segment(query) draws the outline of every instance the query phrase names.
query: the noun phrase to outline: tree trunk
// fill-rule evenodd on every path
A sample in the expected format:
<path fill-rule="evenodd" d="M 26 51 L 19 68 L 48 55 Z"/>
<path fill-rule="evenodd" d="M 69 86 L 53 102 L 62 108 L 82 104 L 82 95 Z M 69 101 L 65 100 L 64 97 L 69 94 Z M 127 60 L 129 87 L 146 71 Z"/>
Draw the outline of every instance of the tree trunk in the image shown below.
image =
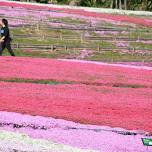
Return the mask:
<path fill-rule="evenodd" d="M 115 7 L 117 10 L 118 6 L 118 0 L 115 0 Z"/>
<path fill-rule="evenodd" d="M 113 8 L 114 0 L 111 0 L 110 8 L 112 9 Z"/>
<path fill-rule="evenodd" d="M 126 9 L 127 11 L 127 0 L 124 0 L 125 11 Z"/>
<path fill-rule="evenodd" d="M 122 9 L 122 4 L 121 0 L 119 0 L 119 9 Z"/>

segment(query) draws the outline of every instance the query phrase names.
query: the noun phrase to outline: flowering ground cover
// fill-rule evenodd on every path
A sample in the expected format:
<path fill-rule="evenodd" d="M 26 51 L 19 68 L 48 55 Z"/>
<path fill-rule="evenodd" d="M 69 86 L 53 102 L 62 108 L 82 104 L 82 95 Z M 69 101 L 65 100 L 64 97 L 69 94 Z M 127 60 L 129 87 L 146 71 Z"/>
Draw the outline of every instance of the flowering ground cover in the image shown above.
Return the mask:
<path fill-rule="evenodd" d="M 100 65 L 89 63 L 83 63 L 68 61 L 51 60 L 47 59 L 33 58 L 21 58 L 1 57 L 1 72 L 0 76 L 2 80 L 17 78 L 23 79 L 23 82 L 29 79 L 38 80 L 56 80 L 58 85 L 45 85 L 17 83 L 1 83 L 1 110 L 5 110 L 9 111 L 9 106 L 11 111 L 24 113 L 28 113 L 35 115 L 52 116 L 85 123 L 89 123 L 101 125 L 107 125 L 115 127 L 121 126 L 122 128 L 133 129 L 139 129 L 151 131 L 149 126 L 151 121 L 149 117 L 151 115 L 149 107 L 151 106 L 151 70 L 119 67 L 116 66 Z M 141 115 L 142 111 L 147 111 L 144 115 L 147 119 L 143 121 L 143 117 Z M 126 120 L 121 121 L 125 114 L 126 116 Z M 13 96 L 13 102 L 9 102 Z M 35 105 L 39 105 L 35 111 Z M 111 96 L 113 96 L 113 100 L 111 100 Z M 94 108 L 97 111 L 94 113 Z M 66 84 L 60 84 L 60 82 L 64 83 Z M 9 88 L 11 90 L 6 92 Z M 55 102 L 58 101 L 59 105 Z M 49 110 L 52 108 L 53 106 L 53 110 Z M 133 114 L 135 118 L 132 118 Z M 135 122 L 139 119 L 139 122 Z"/>
<path fill-rule="evenodd" d="M 151 94 L 152 88 L 116 88 L 105 86 L 100 86 L 75 84 L 49 85 L 42 84 L 20 83 L 7 83 L 1 82 L 0 85 L 1 96 L 0 99 L 0 111 L 11 111 L 21 113 L 32 114 L 30 115 L 50 116 L 56 118 L 60 118 L 70 120 L 87 124 L 91 124 L 104 125 L 115 127 L 119 127 L 134 130 L 143 130 L 151 132 L 151 103 Z M 13 100 L 10 102 L 11 98 Z"/>
<path fill-rule="evenodd" d="M 120 64 L 129 65 L 142 66 L 147 66 L 152 67 L 152 62 L 140 63 L 142 62 L 116 62 L 114 63 Z"/>
<path fill-rule="evenodd" d="M 101 13 L 91 12 L 85 11 L 85 9 L 76 10 L 76 9 L 59 8 L 53 8 L 46 6 L 43 5 L 43 6 L 34 5 L 30 4 L 26 5 L 28 4 L 22 4 L 10 2 L 2 1 L 0 3 L 1 6 L 6 6 L 19 7 L 34 9 L 40 9 L 44 10 L 46 9 L 51 11 L 52 10 L 56 11 L 60 11 L 71 14 L 75 14 L 83 16 L 99 18 L 104 18 L 108 19 L 113 20 L 124 22 L 134 23 L 140 25 L 152 27 L 152 23 L 151 20 L 148 20 L 136 17 L 131 17 L 120 15 L 103 14 Z"/>
<path fill-rule="evenodd" d="M 66 152 L 72 149 L 72 151 L 93 151 L 107 152 L 112 151 L 121 152 L 125 151 L 134 152 L 144 152 L 146 148 L 142 145 L 141 138 L 152 134 L 151 125 L 152 120 L 151 117 L 152 113 L 151 108 L 152 104 L 151 99 L 151 94 L 152 90 L 151 85 L 151 67 L 142 67 L 108 64 L 87 61 L 67 60 L 56 60 L 37 58 L 13 57 L 1 57 L 0 68 L 1 66 L 0 81 L 0 94 L 0 130 L 5 130 L 0 132 L 0 147 L 2 147 L 2 151 L 9 151 L 9 148 L 18 150 L 22 149 L 27 150 L 32 146 L 33 151 L 36 151 L 36 144 L 39 143 L 39 148 L 45 151 L 60 151 L 62 148 Z M 59 124 L 58 120 L 52 118 L 64 119 Z M 21 115 L 19 114 L 27 114 L 32 116 Z M 65 120 L 73 121 L 71 123 Z M 12 81 L 10 82 L 3 82 L 5 81 Z M 8 112 L 15 112 L 14 114 Z M 34 116 L 41 116 L 35 118 Z"/>
<path fill-rule="evenodd" d="M 40 11 L 31 11 L 23 8 L 18 10 L 17 8 L 7 7 L 9 8 L 1 8 L 0 10 L 0 14 L 2 14 L 7 17 L 8 17 L 11 25 L 17 25 L 31 24 L 37 23 L 43 20 L 43 21 L 47 21 L 48 23 L 54 20 L 55 21 L 62 22 L 57 24 L 54 24 L 60 26 L 64 25 L 63 23 L 67 23 L 68 21 L 69 25 L 71 20 L 71 24 L 73 23 L 78 24 L 78 25 L 83 23 L 83 24 L 87 23 L 85 21 L 89 20 L 89 18 L 77 15 L 76 15 L 65 13 L 53 11 L 52 12 Z M 49 23 L 51 24 L 47 24 L 53 26 L 53 24 Z M 78 20 L 74 20 L 75 17 Z M 29 19 L 32 18 L 32 20 Z M 81 20 L 82 19 L 84 20 Z"/>
<path fill-rule="evenodd" d="M 49 152 L 83 152 L 98 152 L 94 150 L 90 150 L 80 149 L 75 147 L 71 147 L 67 145 L 59 144 L 55 142 L 39 139 L 35 139 L 31 138 L 25 134 L 10 132 L 11 131 L 6 131 L 2 130 L 4 131 L 0 131 L 0 150 L 2 151 L 9 152 L 13 150 L 14 151 L 32 151 Z"/>
<path fill-rule="evenodd" d="M 102 65 L 102 66 L 89 63 L 88 64 L 82 63 L 78 63 L 70 61 L 63 61 L 47 59 L 39 58 L 31 58 L 23 57 L 17 58 L 5 57 L 1 57 L 1 61 L 0 63 L 1 69 L 0 78 L 6 79 L 17 78 L 25 79 L 44 80 L 55 80 L 61 82 L 67 81 L 72 82 L 87 84 L 103 85 L 114 86 L 119 86 L 126 87 L 128 86 L 137 88 L 140 87 L 152 87 L 152 71 L 150 71 L 142 69 L 141 70 L 137 69 L 130 68 L 118 67 L 106 65 Z"/>
<path fill-rule="evenodd" d="M 95 12 L 95 9 L 81 8 L 66 8 L 62 6 L 30 4 L 11 2 L 0 0 L 0 16 L 8 17 L 10 25 L 20 26 L 11 29 L 13 35 L 24 34 L 38 34 L 43 39 L 33 38 L 15 38 L 13 43 L 37 44 L 62 45 L 101 47 L 110 47 L 114 48 L 125 47 L 138 47 L 133 53 L 139 53 L 135 55 L 129 50 L 122 50 L 115 52 L 107 51 L 105 54 L 99 51 L 90 49 L 75 50 L 51 50 L 52 52 L 40 50 L 25 50 L 22 52 L 15 50 L 16 56 L 32 56 L 38 58 L 24 57 L 0 57 L 0 151 L 5 152 L 17 151 L 50 152 L 148 152 L 152 152 L 152 147 L 148 148 L 143 146 L 141 138 L 152 138 L 152 92 L 152 71 L 151 62 L 145 63 L 129 62 L 125 63 L 115 61 L 130 61 L 133 59 L 151 61 L 151 54 L 141 56 L 139 52 L 143 53 L 142 48 L 151 49 L 151 32 L 152 23 L 151 18 L 142 17 L 100 13 L 100 11 Z M 96 42 L 97 41 L 71 40 L 56 40 L 48 39 L 42 36 L 45 34 L 56 36 L 73 35 L 80 37 L 83 33 L 86 36 L 102 36 L 118 37 L 139 38 L 135 42 L 120 40 Z M 58 30 L 56 31 L 52 30 L 40 29 L 44 24 L 36 25 L 44 20 L 48 27 L 58 27 L 63 26 L 73 28 L 79 27 L 86 28 L 92 27 L 96 28 L 111 27 L 118 29 L 122 27 L 124 31 L 81 31 Z M 97 60 L 108 59 L 108 61 L 114 60 L 116 64 L 110 64 L 101 62 L 83 61 L 86 60 Z M 37 26 L 30 29 L 25 26 L 21 28 L 25 24 Z M 85 59 L 83 60 L 69 60 L 66 58 L 79 59 Z M 141 40 L 140 38 L 149 38 L 149 40 Z M 124 53 L 122 58 L 118 53 Z M 135 31 L 138 26 L 142 29 Z M 50 58 L 59 58 L 57 59 L 48 59 Z M 47 57 L 47 59 L 39 57 Z M 126 28 L 131 30 L 124 30 Z M 56 23 L 51 20 L 57 21 Z"/>
<path fill-rule="evenodd" d="M 124 151 L 135 152 L 133 151 L 140 152 L 145 152 L 146 148 L 142 145 L 141 138 L 146 136 L 141 133 L 143 132 L 134 131 L 130 131 L 120 128 L 113 128 L 106 126 L 84 125 L 60 119 L 55 119 L 50 117 L 48 118 L 40 116 L 32 116 L 23 114 L 8 112 L 4 112 L 0 111 L 0 122 L 1 126 L 0 129 L 2 130 L 0 133 L 0 141 L 3 137 L 3 142 L 1 141 L 1 145 L 6 141 L 12 140 L 11 146 L 19 150 L 19 148 L 23 150 L 28 149 L 33 149 L 40 148 L 43 143 L 43 149 L 48 150 L 49 148 L 53 148 L 53 142 L 55 147 L 61 150 L 60 147 L 65 145 L 69 145 L 69 148 L 66 148 L 63 150 L 68 151 L 70 147 L 75 147 L 71 150 L 76 150 L 76 146 L 79 147 L 79 151 L 83 151 L 87 149 L 91 151 L 95 151 L 106 152 L 112 151 L 113 152 L 120 152 Z M 8 146 L 8 144 L 4 145 L 3 144 L 3 148 Z M 35 146 L 39 141 L 39 147 Z M 25 146 L 23 148 L 23 142 Z M 14 142 L 17 141 L 17 144 Z M 119 146 L 117 145 L 119 142 Z"/>
<path fill-rule="evenodd" d="M 14 7 L 9 6 L 9 2 L 4 2 L 3 0 L 4 4 L 2 2 L 1 5 L 0 14 L 4 15 L 7 19 L 8 16 L 9 23 L 10 25 L 21 26 L 11 29 L 11 33 L 14 35 L 26 34 L 24 35 L 30 34 L 29 37 L 25 36 L 26 37 L 18 38 L 13 35 L 13 43 L 17 45 L 18 43 L 20 47 L 24 44 L 28 46 L 35 45 L 42 45 L 67 46 L 68 49 L 66 51 L 64 46 L 61 51 L 57 50 L 53 52 L 49 52 L 51 49 L 47 52 L 43 50 L 36 50 L 40 52 L 35 52 L 35 50 L 31 51 L 31 52 L 20 49 L 16 51 L 17 56 L 34 56 L 38 57 L 61 58 L 70 58 L 90 60 L 94 60 L 107 62 L 114 61 L 114 62 L 121 61 L 151 61 L 151 52 L 144 51 L 144 49 L 152 49 L 150 42 L 152 41 L 136 41 L 133 43 L 128 42 L 130 41 L 124 42 L 120 40 L 121 39 L 112 42 L 108 41 L 96 41 L 98 42 L 84 40 L 82 43 L 81 39 L 82 34 L 90 36 L 118 36 L 127 37 L 128 39 L 133 38 L 137 39 L 144 38 L 151 38 L 150 28 L 143 27 L 138 30 L 134 31 L 128 30 L 136 27 L 129 23 L 117 20 L 114 20 L 106 18 L 102 18 L 86 16 L 80 14 L 70 13 L 60 10 L 63 8 L 54 7 L 52 6 L 49 11 L 43 9 L 39 11 L 39 9 L 29 9 L 22 7 L 23 3 L 19 9 L 20 4 L 11 3 L 18 6 Z M 102 26 L 106 27 L 110 27 L 118 29 L 123 28 L 124 31 L 121 32 L 117 31 L 85 31 L 85 32 L 74 30 L 73 31 L 67 30 L 58 30 L 42 29 L 38 31 L 36 27 L 38 23 L 42 27 L 44 26 L 43 22 L 44 20 L 48 27 L 56 27 L 77 28 L 80 26 L 82 28 L 89 28 L 90 26 L 98 28 L 102 28 Z M 76 39 L 71 37 L 70 41 L 60 38 L 65 35 L 71 36 L 76 35 L 79 37 Z M 118 49 L 117 52 L 109 51 L 102 53 L 102 48 Z M 92 50 L 95 52 L 89 53 L 83 53 L 83 50 Z M 25 24 L 32 25 L 31 31 L 27 26 L 21 27 Z M 78 48 L 81 44 L 82 48 L 85 48 L 80 51 L 79 52 Z M 34 38 L 30 36 L 33 35 L 39 36 L 39 38 Z M 59 39 L 52 39 L 51 36 L 59 37 Z M 46 32 L 51 38 L 45 38 Z M 100 46 L 101 52 L 96 52 Z M 2 7 L 7 3 L 9 7 Z M 128 50 L 124 51 L 121 47 L 124 47 Z M 76 47 L 76 49 L 69 48 L 71 46 Z M 137 51 L 132 54 L 132 52 L 134 49 Z M 36 7 L 38 6 L 33 4 L 32 6 Z M 58 22 L 52 22 L 53 20 Z M 125 28 L 128 29 L 125 32 Z M 142 32 L 139 31 L 142 30 Z"/>

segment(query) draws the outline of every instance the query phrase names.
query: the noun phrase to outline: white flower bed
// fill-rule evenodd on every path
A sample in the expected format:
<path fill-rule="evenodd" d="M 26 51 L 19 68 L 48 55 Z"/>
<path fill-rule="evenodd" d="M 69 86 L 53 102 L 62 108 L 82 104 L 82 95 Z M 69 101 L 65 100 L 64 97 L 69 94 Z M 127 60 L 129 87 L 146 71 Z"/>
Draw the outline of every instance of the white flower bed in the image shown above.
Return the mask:
<path fill-rule="evenodd" d="M 60 144 L 50 141 L 39 139 L 33 139 L 28 136 L 24 134 L 11 132 L 9 131 L 0 131 L 0 151 L 10 152 L 10 151 L 14 149 L 18 151 L 39 152 L 96 152 L 93 150 L 84 150 L 61 144 Z"/>

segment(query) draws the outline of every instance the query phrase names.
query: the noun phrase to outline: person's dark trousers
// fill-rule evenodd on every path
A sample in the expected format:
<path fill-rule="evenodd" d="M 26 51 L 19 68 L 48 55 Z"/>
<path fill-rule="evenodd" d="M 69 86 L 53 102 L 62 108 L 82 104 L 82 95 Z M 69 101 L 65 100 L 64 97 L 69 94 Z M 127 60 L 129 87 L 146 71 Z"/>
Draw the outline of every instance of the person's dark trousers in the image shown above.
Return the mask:
<path fill-rule="evenodd" d="M 11 47 L 11 39 L 6 40 L 5 42 L 1 42 L 0 45 L 0 56 L 2 56 L 3 51 L 6 47 L 8 51 L 11 55 L 11 56 L 15 56 L 15 55 Z"/>

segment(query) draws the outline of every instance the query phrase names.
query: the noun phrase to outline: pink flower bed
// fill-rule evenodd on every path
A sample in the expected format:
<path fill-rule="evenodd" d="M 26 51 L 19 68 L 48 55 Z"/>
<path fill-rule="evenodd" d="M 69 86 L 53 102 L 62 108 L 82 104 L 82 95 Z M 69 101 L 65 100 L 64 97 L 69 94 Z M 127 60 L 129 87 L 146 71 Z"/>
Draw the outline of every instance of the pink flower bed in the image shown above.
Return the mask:
<path fill-rule="evenodd" d="M 119 128 L 112 128 L 104 126 L 87 125 L 83 125 L 81 124 L 68 121 L 59 119 L 47 118 L 40 116 L 32 116 L 9 112 L 0 112 L 0 123 L 7 124 L 12 124 L 12 125 L 4 126 L 6 125 L 1 126 L 0 129 L 5 130 L 11 131 L 19 133 L 23 133 L 33 138 L 40 139 L 44 139 L 67 145 L 84 149 L 91 149 L 103 152 L 121 152 L 127 150 L 125 151 L 132 152 L 145 152 L 146 148 L 142 145 L 141 138 L 146 136 L 138 134 L 126 136 L 126 135 L 115 133 L 120 132 L 124 133 L 129 131 Z M 20 128 L 13 128 L 13 123 L 14 124 L 21 126 Z M 43 130 L 45 129 L 39 129 L 43 127 L 47 129 Z M 32 126 L 36 126 L 33 129 Z"/>
<path fill-rule="evenodd" d="M 110 31 L 97 31 L 94 33 L 101 35 L 101 36 L 104 35 L 104 36 L 107 35 L 111 35 L 115 36 L 119 34 L 119 32 L 115 32 L 114 30 L 114 32 Z"/>
<path fill-rule="evenodd" d="M 126 42 L 116 42 L 116 46 L 119 47 L 129 47 L 129 44 Z"/>
<path fill-rule="evenodd" d="M 14 17 L 14 18 L 18 17 L 27 18 L 30 16 L 34 18 L 33 20 L 36 19 L 42 19 L 44 20 L 50 18 L 50 19 L 53 18 L 64 18 L 62 17 L 66 18 L 65 17 L 81 18 L 80 16 L 72 14 L 64 13 L 63 13 L 59 11 L 39 11 L 41 12 L 37 11 L 31 11 L 27 9 L 21 8 L 23 9 L 11 8 L 9 7 L 4 9 L 0 9 L 0 13 L 10 17 Z M 83 19 L 83 16 L 82 17 Z M 85 20 L 85 17 L 84 18 Z"/>
<path fill-rule="evenodd" d="M 127 65 L 140 66 L 138 67 L 143 66 L 152 67 L 152 62 L 114 62 L 117 64 Z"/>
<path fill-rule="evenodd" d="M 63 61 L 48 59 L 39 58 L 17 57 L 11 58 L 13 57 L 0 57 L 0 68 L 1 66 L 0 78 L 14 78 L 31 79 L 35 79 L 44 80 L 44 79 L 60 81 L 71 81 L 77 83 L 89 84 L 104 85 L 112 86 L 115 85 L 120 85 L 124 86 L 126 85 L 152 87 L 152 70 L 137 69 L 126 67 L 121 67 L 106 65 L 100 65 L 89 63 L 81 63 L 69 61 Z"/>
<path fill-rule="evenodd" d="M 139 40 L 135 41 L 140 43 L 147 44 L 152 44 L 152 40 L 143 41 Z"/>
<path fill-rule="evenodd" d="M 152 108 L 151 96 L 152 88 L 142 88 L 138 89 L 128 88 L 115 88 L 103 86 L 103 87 L 99 86 L 85 85 L 68 84 L 62 85 L 48 85 L 24 83 L 10 83 L 0 82 L 0 90 L 1 94 L 0 99 L 0 111 L 4 111 L 21 113 L 25 114 L 34 115 L 64 119 L 86 124 L 103 125 L 114 127 L 118 127 L 127 129 L 132 130 L 143 130 L 152 133 L 152 116 L 151 118 L 152 113 L 151 106 Z"/>
<path fill-rule="evenodd" d="M 152 23 L 151 20 L 144 19 L 139 17 L 132 17 L 121 15 L 115 15 L 107 14 L 92 12 L 88 12 L 83 9 L 78 10 L 61 8 L 53 8 L 45 6 L 32 5 L 33 4 L 29 5 L 25 4 L 21 4 L 9 2 L 4 1 L 6 2 L 1 1 L 0 4 L 2 6 L 7 6 L 20 7 L 33 9 L 37 9 L 52 10 L 61 11 L 65 13 L 81 15 L 82 16 L 92 17 L 99 18 L 104 18 L 112 20 L 114 20 L 122 22 L 127 22 L 136 24 L 145 26 L 152 27 Z"/>

